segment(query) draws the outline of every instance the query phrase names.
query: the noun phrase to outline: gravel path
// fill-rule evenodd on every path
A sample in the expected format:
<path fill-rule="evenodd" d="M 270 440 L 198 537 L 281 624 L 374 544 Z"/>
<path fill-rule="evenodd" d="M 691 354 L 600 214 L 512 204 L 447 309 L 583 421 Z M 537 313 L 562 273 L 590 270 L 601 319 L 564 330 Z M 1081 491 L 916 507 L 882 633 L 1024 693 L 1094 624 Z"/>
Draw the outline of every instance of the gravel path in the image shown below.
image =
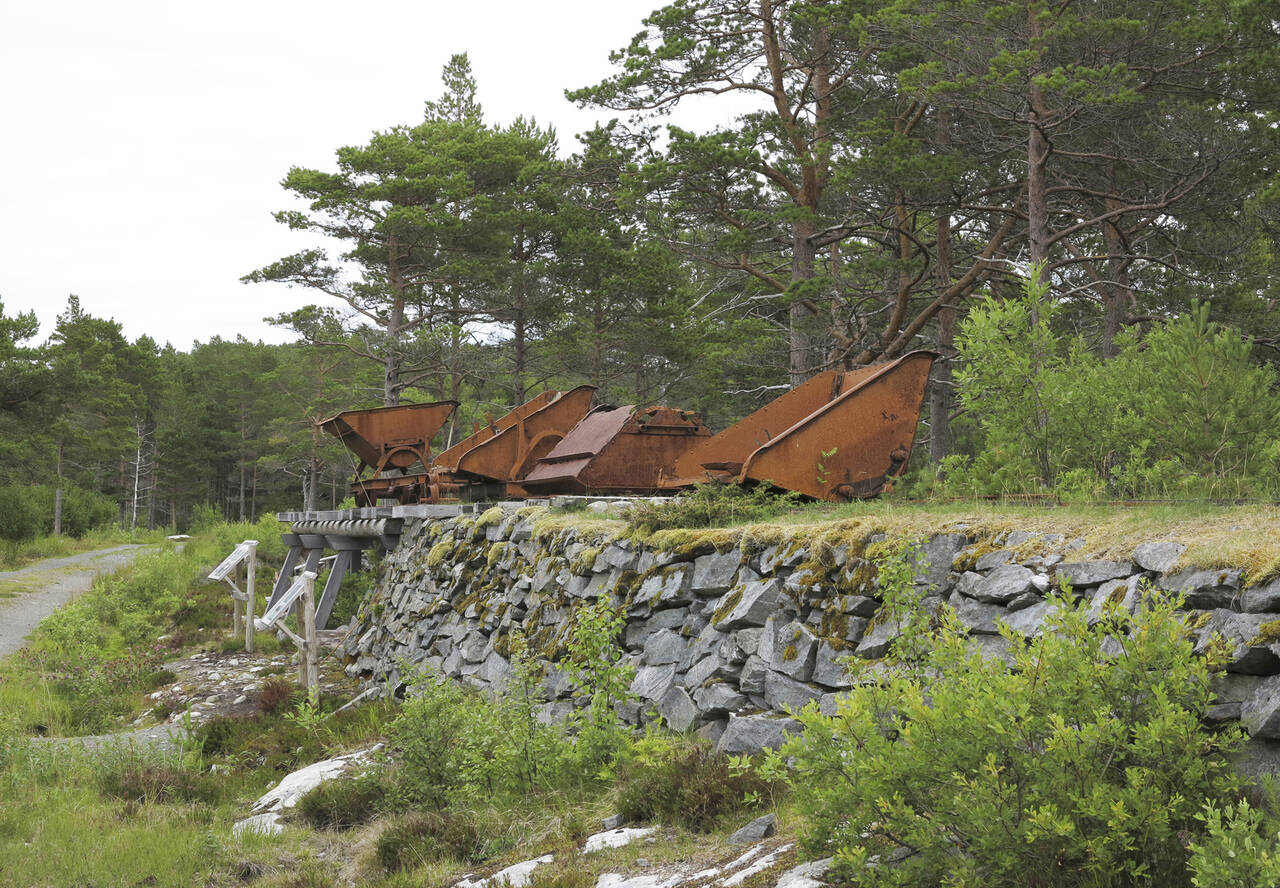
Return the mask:
<path fill-rule="evenodd" d="M 78 595 L 88 590 L 97 576 L 112 573 L 127 565 L 141 552 L 155 547 L 130 544 L 42 561 L 18 570 L 0 572 L 0 591 L 18 591 L 16 598 L 0 597 L 0 658 L 20 649 L 30 633 L 43 618 Z"/>

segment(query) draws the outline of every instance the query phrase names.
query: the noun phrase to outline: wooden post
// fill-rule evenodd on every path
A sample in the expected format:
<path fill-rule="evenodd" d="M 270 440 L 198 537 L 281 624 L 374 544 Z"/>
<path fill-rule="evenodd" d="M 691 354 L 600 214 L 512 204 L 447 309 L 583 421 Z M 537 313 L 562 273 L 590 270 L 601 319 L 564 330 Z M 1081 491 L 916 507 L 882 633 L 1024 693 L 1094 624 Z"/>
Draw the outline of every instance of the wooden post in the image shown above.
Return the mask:
<path fill-rule="evenodd" d="M 246 575 L 244 633 L 244 644 L 246 653 L 253 653 L 255 649 L 255 634 L 254 619 L 255 605 L 256 551 L 257 541 L 245 541 L 251 545 L 247 559 Z"/>
<path fill-rule="evenodd" d="M 315 613 L 314 578 L 307 575 L 301 601 L 299 630 L 304 642 L 301 649 L 300 677 L 302 686 L 306 692 L 309 701 L 316 706 L 319 702 L 318 657 L 318 646 Z"/>
<path fill-rule="evenodd" d="M 244 631 L 244 606 L 241 600 L 233 593 L 233 618 L 232 637 L 233 639 L 239 635 Z M 232 583 L 233 591 L 235 588 L 234 583 Z"/>

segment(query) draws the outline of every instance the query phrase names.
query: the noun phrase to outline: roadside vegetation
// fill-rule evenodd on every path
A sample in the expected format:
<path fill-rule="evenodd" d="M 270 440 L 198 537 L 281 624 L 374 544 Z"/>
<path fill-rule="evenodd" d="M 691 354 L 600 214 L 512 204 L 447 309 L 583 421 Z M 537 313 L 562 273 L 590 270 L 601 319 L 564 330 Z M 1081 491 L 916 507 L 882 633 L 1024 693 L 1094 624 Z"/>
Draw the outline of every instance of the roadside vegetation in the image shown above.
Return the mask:
<path fill-rule="evenodd" d="M 403 702 L 387 699 L 337 711 L 344 699 L 327 695 L 310 705 L 286 674 L 266 679 L 251 715 L 213 718 L 169 749 L 109 744 L 94 749 L 40 735 L 98 732 L 141 710 L 146 690 L 167 679 L 158 665 L 179 651 L 225 649 L 227 604 L 224 588 L 198 579 L 238 541 L 256 536 L 265 559 L 275 558 L 272 526 L 221 525 L 99 584 L 76 605 L 42 626 L 31 648 L 3 664 L 0 709 L 0 885 L 187 885 L 249 882 L 269 888 L 438 885 L 552 852 L 557 860 L 534 879 L 533 886 L 592 886 L 605 869 L 705 857 L 728 832 L 766 811 L 813 857 L 834 856 L 833 885 L 904 888 L 964 886 L 1042 886 L 1215 888 L 1275 883 L 1280 877 L 1280 810 L 1270 786 L 1245 783 L 1228 764 L 1241 739 L 1238 729 L 1205 726 L 1218 657 L 1196 658 L 1175 603 L 1154 590 L 1136 616 L 1114 608 L 1093 623 L 1063 595 L 1052 629 L 1027 645 L 1008 634 L 1013 666 L 977 654 L 945 607 L 933 615 L 920 608 L 906 549 L 890 545 L 880 567 L 880 588 L 904 631 L 886 659 L 867 667 L 833 714 L 808 707 L 798 715 L 807 730 L 776 754 L 755 758 L 718 756 L 702 741 L 654 727 L 637 733 L 614 720 L 632 675 L 617 643 L 621 616 L 604 604 L 580 611 L 561 667 L 574 685 L 579 708 L 567 721 L 548 725 L 538 717 L 542 674 L 516 638 L 508 694 L 495 700 L 432 673 L 405 667 L 411 689 Z M 323 784 L 302 798 L 279 837 L 231 833 L 256 797 L 299 766 L 381 743 L 362 775 Z M 580 843 L 612 814 L 662 827 L 659 843 L 583 856 Z M 75 665 L 89 678 L 93 701 L 66 680 Z"/>

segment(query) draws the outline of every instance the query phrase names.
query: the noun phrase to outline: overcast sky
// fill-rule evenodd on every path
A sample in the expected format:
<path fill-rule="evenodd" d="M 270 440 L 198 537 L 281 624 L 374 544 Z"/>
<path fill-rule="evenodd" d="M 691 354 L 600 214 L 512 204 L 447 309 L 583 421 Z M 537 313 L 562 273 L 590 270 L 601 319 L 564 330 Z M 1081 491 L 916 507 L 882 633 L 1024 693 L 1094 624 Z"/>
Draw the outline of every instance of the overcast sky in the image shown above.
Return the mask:
<path fill-rule="evenodd" d="M 46 0 L 0 6 L 0 161 L 0 296 L 6 314 L 35 308 L 47 334 L 70 293 L 77 294 L 90 314 L 118 319 L 131 339 L 144 333 L 183 349 L 216 335 L 282 342 L 291 337 L 261 319 L 317 299 L 314 294 L 277 284 L 241 285 L 241 275 L 316 242 L 273 221 L 271 212 L 290 205 L 278 183 L 291 165 L 330 168 L 336 147 L 365 142 L 374 130 L 421 120 L 424 99 L 438 95 L 440 70 L 453 52 L 469 52 L 487 120 L 503 124 L 522 112 L 556 128 L 562 147 L 574 148 L 574 134 L 614 115 L 602 110 L 578 110 L 563 98 L 563 89 L 594 83 L 612 72 L 607 53 L 626 44 L 659 0 L 571 0 L 458 2 L 230 0 L 214 4 L 120 0 L 114 3 Z"/>

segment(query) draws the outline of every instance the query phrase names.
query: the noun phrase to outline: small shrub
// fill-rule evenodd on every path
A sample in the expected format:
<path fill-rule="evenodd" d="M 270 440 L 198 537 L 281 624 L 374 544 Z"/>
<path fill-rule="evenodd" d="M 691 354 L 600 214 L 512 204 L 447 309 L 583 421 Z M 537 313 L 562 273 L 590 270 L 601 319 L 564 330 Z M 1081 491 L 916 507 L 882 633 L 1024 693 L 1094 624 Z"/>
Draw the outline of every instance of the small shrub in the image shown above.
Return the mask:
<path fill-rule="evenodd" d="M 140 804 L 150 804 L 168 802 L 212 802 L 217 798 L 218 786 L 204 776 L 177 765 L 152 762 L 130 762 L 108 769 L 99 775 L 99 787 L 104 795 Z"/>
<path fill-rule="evenodd" d="M 379 835 L 375 845 L 375 854 L 378 861 L 389 872 L 415 868 L 423 864 L 447 858 L 469 863 L 480 863 L 487 855 L 488 844 L 474 819 L 464 814 L 441 812 L 426 812 L 407 815 L 394 821 Z"/>
<path fill-rule="evenodd" d="M 258 696 L 257 705 L 258 711 L 265 714 L 271 714 L 280 712 L 288 706 L 298 691 L 296 685 L 290 680 L 276 676 L 269 676 L 263 682 Z"/>
<path fill-rule="evenodd" d="M 733 768 L 728 758 L 701 744 L 673 747 L 656 759 L 635 761 L 622 767 L 619 776 L 619 811 L 630 821 L 654 821 L 664 824 L 680 825 L 692 831 L 708 832 L 723 824 L 726 820 L 758 807 L 773 794 L 774 786 L 755 770 Z"/>
<path fill-rule="evenodd" d="M 1249 805 L 1248 801 L 1242 799 L 1236 804 L 1228 803 L 1220 807 L 1210 801 L 1197 817 L 1205 826 L 1205 835 L 1189 844 L 1191 854 L 1189 863 L 1195 888 L 1253 888 L 1259 886 L 1280 884 L 1280 824 L 1275 816 Z"/>
<path fill-rule="evenodd" d="M 832 717 L 823 717 L 812 704 L 799 716 L 806 729 L 771 759 L 772 766 L 793 758 L 798 805 L 807 818 L 804 842 L 811 852 L 835 857 L 834 873 L 858 885 L 1024 886 L 1033 873 L 1039 885 L 1186 885 L 1188 876 L 1185 840 L 1195 834 L 1204 803 L 1231 798 L 1239 785 L 1226 758 L 1238 741 L 1238 730 L 1210 732 L 1202 722 L 1212 698 L 1208 662 L 1195 656 L 1177 602 L 1153 593 L 1137 616 L 1111 605 L 1097 624 L 1067 597 L 1055 597 L 1043 632 L 1029 643 L 1004 626 L 1014 663 L 985 658 L 970 645 L 965 628 L 947 606 L 932 614 L 914 602 L 909 571 L 900 555 L 880 575 L 887 608 L 896 609 L 902 633 L 886 659 L 856 680 Z M 868 866 L 871 859 L 898 859 L 894 867 Z"/>
<path fill-rule="evenodd" d="M 336 779 L 325 781 L 301 797 L 297 804 L 297 813 L 302 820 L 315 827 L 324 828 L 348 828 L 368 822 L 376 815 L 385 795 L 385 787 L 379 774 L 369 773 L 350 779 Z"/>
<path fill-rule="evenodd" d="M 764 521 L 795 509 L 802 501 L 802 496 L 793 492 L 782 493 L 765 483 L 749 489 L 735 484 L 700 484 L 678 497 L 656 503 L 641 501 L 633 503 L 628 513 L 627 521 L 632 532 L 642 535 L 648 535 L 660 530 L 729 526 Z"/>

